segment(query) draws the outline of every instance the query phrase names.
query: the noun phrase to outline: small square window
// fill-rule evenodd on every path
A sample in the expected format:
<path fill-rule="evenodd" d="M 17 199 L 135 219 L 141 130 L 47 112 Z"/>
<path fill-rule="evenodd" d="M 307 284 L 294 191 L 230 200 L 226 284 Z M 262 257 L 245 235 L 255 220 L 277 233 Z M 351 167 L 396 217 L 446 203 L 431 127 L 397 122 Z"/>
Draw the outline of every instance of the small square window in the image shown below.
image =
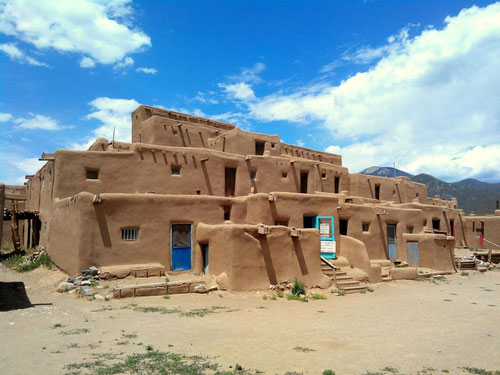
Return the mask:
<path fill-rule="evenodd" d="M 171 174 L 174 175 L 180 175 L 180 173 L 181 167 L 179 166 L 173 166 L 175 165 L 171 166 Z"/>
<path fill-rule="evenodd" d="M 225 222 L 227 220 L 230 220 L 231 208 L 231 206 L 229 205 L 227 206 L 223 206 L 224 218 Z"/>
<path fill-rule="evenodd" d="M 98 179 L 99 177 L 99 170 L 93 169 L 87 169 L 86 174 L 86 178 L 89 179 Z"/>
<path fill-rule="evenodd" d="M 412 234 L 414 229 L 414 227 L 412 226 L 407 226 L 407 233 Z"/>
<path fill-rule="evenodd" d="M 255 143 L 255 151 L 256 155 L 263 155 L 265 150 L 265 142 L 261 142 L 257 141 Z"/>
<path fill-rule="evenodd" d="M 369 230 L 369 228 L 370 224 L 368 223 L 363 223 L 362 226 L 362 231 L 364 232 L 368 232 Z"/>
<path fill-rule="evenodd" d="M 138 239 L 139 228 L 122 228 L 121 232 L 121 236 L 122 240 L 129 241 L 133 241 Z"/>
<path fill-rule="evenodd" d="M 322 179 L 326 179 L 326 172 L 322 172 L 322 176 L 321 174 L 322 178 Z"/>
<path fill-rule="evenodd" d="M 250 177 L 252 180 L 256 178 L 256 175 L 257 171 L 255 170 L 250 170 Z"/>
<path fill-rule="evenodd" d="M 282 178 L 287 178 L 288 173 L 286 172 L 282 172 Z"/>

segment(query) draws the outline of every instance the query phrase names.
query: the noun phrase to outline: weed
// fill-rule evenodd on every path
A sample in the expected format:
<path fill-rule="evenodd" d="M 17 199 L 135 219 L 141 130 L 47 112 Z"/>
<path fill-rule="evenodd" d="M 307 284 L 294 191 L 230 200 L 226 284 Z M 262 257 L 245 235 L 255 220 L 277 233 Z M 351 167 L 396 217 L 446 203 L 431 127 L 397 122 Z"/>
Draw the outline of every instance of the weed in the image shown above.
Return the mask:
<path fill-rule="evenodd" d="M 461 274 L 461 276 L 469 276 L 469 272 L 465 271 L 462 271 Z"/>
<path fill-rule="evenodd" d="M 444 299 L 443 301 L 449 302 L 453 301 L 450 299 Z"/>
<path fill-rule="evenodd" d="M 462 367 L 462 369 L 471 374 L 484 375 L 500 375 L 500 371 L 496 370 L 497 371 L 491 371 L 483 369 L 472 367 Z"/>
<path fill-rule="evenodd" d="M 168 300 L 169 298 L 170 300 L 170 296 L 168 295 L 164 295 L 163 298 L 164 299 Z"/>
<path fill-rule="evenodd" d="M 223 298 L 225 297 L 221 294 L 217 295 L 220 297 L 218 298 Z"/>
<path fill-rule="evenodd" d="M 130 339 L 137 338 L 137 334 L 136 333 L 133 333 L 129 334 L 122 334 L 122 337 L 128 339 Z"/>
<path fill-rule="evenodd" d="M 85 328 L 78 328 L 76 329 L 72 329 L 67 331 L 63 331 L 59 332 L 59 334 L 66 335 L 74 335 L 79 334 L 86 333 L 90 332 L 90 330 Z"/>
<path fill-rule="evenodd" d="M 165 282 L 169 282 L 170 281 L 168 277 L 166 277 L 165 280 Z"/>
<path fill-rule="evenodd" d="M 90 287 L 91 285 L 91 287 L 95 287 L 99 284 L 95 281 L 91 281 Z"/>
<path fill-rule="evenodd" d="M 271 297 L 272 300 L 276 300 L 277 299 L 276 295 L 273 294 Z"/>
<path fill-rule="evenodd" d="M 354 269 L 354 265 L 351 264 L 350 267 L 352 269 Z"/>
<path fill-rule="evenodd" d="M 264 309 L 267 307 L 261 306 L 259 306 L 255 308 L 259 309 Z"/>
<path fill-rule="evenodd" d="M 335 372 L 333 370 L 329 369 L 325 370 L 324 370 L 322 374 L 323 375 L 335 375 Z"/>
<path fill-rule="evenodd" d="M 291 291 L 293 295 L 297 296 L 301 295 L 305 295 L 307 291 L 306 287 L 305 282 L 297 279 L 296 278 L 292 284 Z"/>
<path fill-rule="evenodd" d="M 151 345 L 147 345 L 146 348 L 147 351 L 153 351 L 153 347 Z"/>
<path fill-rule="evenodd" d="M 449 373 L 449 370 L 445 369 L 443 369 L 442 372 L 445 373 Z"/>
<path fill-rule="evenodd" d="M 362 294 L 366 294 L 366 289 L 364 289 L 359 292 Z"/>
<path fill-rule="evenodd" d="M 325 313 L 327 312 L 323 310 L 319 310 L 316 312 L 321 313 Z"/>
<path fill-rule="evenodd" d="M 283 291 L 279 290 L 277 291 L 277 295 L 279 298 L 283 298 L 284 294 Z"/>
<path fill-rule="evenodd" d="M 51 259 L 49 255 L 43 253 L 40 257 L 33 261 L 27 264 L 18 266 L 17 269 L 18 272 L 26 272 L 31 271 L 37 268 L 41 265 L 44 265 L 46 268 L 51 269 L 53 268 L 54 264 Z"/>
<path fill-rule="evenodd" d="M 311 352 L 316 350 L 310 348 L 298 346 L 295 346 L 297 347 L 293 348 L 294 350 L 304 352 Z"/>
<path fill-rule="evenodd" d="M 313 300 L 326 300 L 327 298 L 326 296 L 319 294 L 312 293 L 310 296 Z"/>
<path fill-rule="evenodd" d="M 300 295 L 296 295 L 291 294 L 287 295 L 287 299 L 290 300 L 295 300 L 303 302 L 308 302 L 308 301 L 307 297 L 301 297 Z"/>
<path fill-rule="evenodd" d="M 332 294 L 336 294 L 340 296 L 345 296 L 345 291 L 343 290 L 332 289 L 331 292 Z"/>
<path fill-rule="evenodd" d="M 70 348 L 78 348 L 80 347 L 78 343 L 72 343 L 67 347 Z"/>
<path fill-rule="evenodd" d="M 265 294 L 263 297 L 263 300 L 267 300 L 267 296 Z"/>
<path fill-rule="evenodd" d="M 16 256 L 12 256 L 2 262 L 6 267 L 13 269 L 17 269 L 17 268 L 23 261 L 23 256 L 21 255 L 14 255 Z"/>
<path fill-rule="evenodd" d="M 54 329 L 63 327 L 63 325 L 59 323 L 55 323 L 57 324 L 54 324 L 52 328 Z"/>
<path fill-rule="evenodd" d="M 128 345 L 129 343 L 129 341 L 121 341 L 117 342 L 117 345 Z"/>
<path fill-rule="evenodd" d="M 369 286 L 365 289 L 369 292 L 374 292 L 374 289 Z"/>

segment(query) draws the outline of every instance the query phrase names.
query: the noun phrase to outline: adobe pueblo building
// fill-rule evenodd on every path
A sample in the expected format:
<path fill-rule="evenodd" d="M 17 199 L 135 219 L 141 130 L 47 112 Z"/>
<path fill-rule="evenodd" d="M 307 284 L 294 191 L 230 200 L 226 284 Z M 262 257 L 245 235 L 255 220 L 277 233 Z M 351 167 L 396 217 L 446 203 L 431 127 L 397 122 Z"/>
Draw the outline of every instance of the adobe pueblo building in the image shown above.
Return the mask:
<path fill-rule="evenodd" d="M 340 286 L 356 289 L 356 280 L 376 282 L 389 278 L 383 271 L 386 266 L 403 261 L 415 266 L 454 271 L 454 244 L 477 247 L 483 235 L 500 244 L 500 212 L 491 217 L 464 217 L 455 199 L 450 201 L 427 197 L 426 185 L 413 182 L 406 177 L 386 178 L 352 174 L 342 165 L 341 156 L 281 143 L 279 136 L 247 132 L 231 124 L 141 105 L 132 114 L 132 143 L 112 142 L 99 137 L 87 151 L 61 150 L 41 156 L 47 163 L 33 176 L 27 176 L 23 199 L 19 199 L 19 187 L 6 186 L 2 191 L 0 203 L 10 210 L 10 200 L 19 201 L 18 214 L 27 219 L 19 222 L 21 241 L 28 246 L 44 246 L 55 263 L 72 276 L 90 266 L 107 266 L 161 264 L 167 272 L 204 273 L 223 276 L 229 290 L 268 289 L 270 284 L 278 284 L 296 278 L 304 280 L 309 287 L 330 287 L 333 275 Z"/>

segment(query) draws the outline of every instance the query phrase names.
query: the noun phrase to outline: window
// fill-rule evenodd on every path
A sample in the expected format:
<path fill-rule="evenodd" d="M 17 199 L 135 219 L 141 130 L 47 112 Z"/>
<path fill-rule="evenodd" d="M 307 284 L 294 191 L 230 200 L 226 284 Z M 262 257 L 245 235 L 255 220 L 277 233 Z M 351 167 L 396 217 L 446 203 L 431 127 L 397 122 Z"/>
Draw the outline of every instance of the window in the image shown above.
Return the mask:
<path fill-rule="evenodd" d="M 322 172 L 322 179 L 326 179 L 326 173 L 324 172 Z"/>
<path fill-rule="evenodd" d="M 121 230 L 121 234 L 122 240 L 129 241 L 137 240 L 138 238 L 139 228 L 124 228 Z"/>
<path fill-rule="evenodd" d="M 256 141 L 255 144 L 255 154 L 258 155 L 263 155 L 264 153 L 265 147 L 265 143 L 263 142 Z"/>
<path fill-rule="evenodd" d="M 348 229 L 348 219 L 340 219 L 339 222 L 339 231 L 341 235 L 347 235 Z"/>
<path fill-rule="evenodd" d="M 288 226 L 288 221 L 286 220 L 276 220 L 275 223 L 276 226 Z"/>
<path fill-rule="evenodd" d="M 423 227 L 426 227 L 427 225 L 427 221 L 425 218 L 423 222 Z"/>
<path fill-rule="evenodd" d="M 271 148 L 273 148 L 274 149 L 276 145 L 275 143 L 271 143 Z"/>
<path fill-rule="evenodd" d="M 89 179 L 98 179 L 99 177 L 99 170 L 95 169 L 87 169 L 86 172 L 86 178 Z"/>
<path fill-rule="evenodd" d="M 316 226 L 316 216 L 304 216 L 303 219 L 303 228 L 307 229 L 308 228 L 315 228 Z"/>
<path fill-rule="evenodd" d="M 370 224 L 368 223 L 363 223 L 362 226 L 362 231 L 364 232 L 368 232 L 369 230 L 369 228 Z"/>
<path fill-rule="evenodd" d="M 236 168 L 225 168 L 225 196 L 232 197 L 234 197 L 235 193 L 236 172 Z"/>
<path fill-rule="evenodd" d="M 307 193 L 308 191 L 308 172 L 301 172 L 300 177 L 300 192 L 303 193 Z"/>
<path fill-rule="evenodd" d="M 287 172 L 283 171 L 285 172 L 282 172 L 282 178 L 287 178 Z"/>
<path fill-rule="evenodd" d="M 475 222 L 473 222 L 472 225 L 472 232 L 476 232 L 475 227 Z"/>
<path fill-rule="evenodd" d="M 180 175 L 180 171 L 181 167 L 179 166 L 172 165 L 171 168 L 171 174 L 174 175 Z"/>
<path fill-rule="evenodd" d="M 435 230 L 439 231 L 440 229 L 440 220 L 438 219 L 433 219 L 432 222 L 432 226 L 433 230 Z"/>
<path fill-rule="evenodd" d="M 414 227 L 412 226 L 407 226 L 407 233 L 412 234 L 410 233 L 414 233 L 413 232 Z"/>
<path fill-rule="evenodd" d="M 255 170 L 250 170 L 250 177 L 252 180 L 256 178 L 256 175 L 257 171 Z"/>
<path fill-rule="evenodd" d="M 419 198 L 419 193 L 416 193 L 416 198 Z"/>

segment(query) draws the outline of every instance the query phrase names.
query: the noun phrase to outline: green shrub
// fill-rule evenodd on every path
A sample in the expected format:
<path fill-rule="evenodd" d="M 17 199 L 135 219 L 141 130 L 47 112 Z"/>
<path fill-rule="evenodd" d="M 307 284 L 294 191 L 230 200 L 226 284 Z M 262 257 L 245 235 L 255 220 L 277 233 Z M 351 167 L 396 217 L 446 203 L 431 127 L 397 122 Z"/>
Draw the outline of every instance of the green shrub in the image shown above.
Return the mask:
<path fill-rule="evenodd" d="M 319 294 L 312 293 L 310 296 L 313 300 L 326 300 L 327 298 L 326 296 Z"/>
<path fill-rule="evenodd" d="M 335 375 L 335 372 L 333 370 L 329 369 L 325 370 L 324 370 L 322 374 L 323 375 Z"/>
<path fill-rule="evenodd" d="M 284 297 L 283 291 L 279 290 L 277 291 L 277 295 L 279 298 L 283 298 L 283 295 Z"/>
<path fill-rule="evenodd" d="M 297 279 L 296 278 L 292 284 L 291 291 L 291 292 L 294 296 L 305 295 L 307 291 L 306 287 L 305 282 Z"/>

